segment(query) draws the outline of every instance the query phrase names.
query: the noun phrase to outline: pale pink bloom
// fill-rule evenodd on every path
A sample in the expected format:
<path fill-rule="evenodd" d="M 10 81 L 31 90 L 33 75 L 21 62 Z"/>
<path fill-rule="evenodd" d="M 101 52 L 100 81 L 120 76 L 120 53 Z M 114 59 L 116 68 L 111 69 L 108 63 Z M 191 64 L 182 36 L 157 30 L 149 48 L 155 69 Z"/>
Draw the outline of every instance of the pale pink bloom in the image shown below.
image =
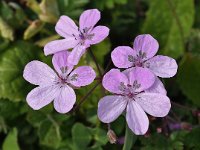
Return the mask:
<path fill-rule="evenodd" d="M 172 77 L 177 73 L 177 69 L 178 67 L 176 62 L 174 59 L 167 56 L 158 55 L 156 56 L 154 55 L 158 52 L 159 45 L 156 39 L 154 39 L 151 35 L 147 34 L 145 34 L 137 36 L 133 44 L 133 48 L 132 48 L 128 46 L 120 46 L 114 49 L 112 53 L 111 52 L 111 57 L 113 62 L 116 67 L 121 68 L 140 67 L 147 68 L 153 72 L 156 76 L 163 78 L 168 78 Z M 166 93 L 165 89 L 161 88 L 164 87 L 161 81 L 157 78 L 154 87 L 157 86 L 159 87 L 150 89 L 149 90 L 156 92 L 164 93 Z"/>
<path fill-rule="evenodd" d="M 65 39 L 53 41 L 44 46 L 44 51 L 45 55 L 53 54 L 54 53 L 68 49 L 73 48 L 72 52 L 69 57 L 68 59 L 69 63 L 73 64 L 74 65 L 78 64 L 79 61 L 81 56 L 85 53 L 86 49 L 87 48 L 91 45 L 99 43 L 107 37 L 109 33 L 109 29 L 105 26 L 98 26 L 94 27 L 100 19 L 101 18 L 100 13 L 97 9 L 91 9 L 83 12 L 80 17 L 79 22 L 79 29 L 77 26 L 74 21 L 67 16 L 61 16 L 56 25 L 55 29 L 58 34 L 64 38 Z"/>
<path fill-rule="evenodd" d="M 121 72 L 117 69 L 113 69 L 106 73 L 103 79 L 103 84 L 104 88 L 114 94 L 114 95 L 105 96 L 99 101 L 98 106 L 98 116 L 101 121 L 105 123 L 109 123 L 115 120 L 125 111 L 126 120 L 129 127 L 136 135 L 142 135 L 146 133 L 148 129 L 149 125 L 149 121 L 146 113 L 156 117 L 163 117 L 167 115 L 171 107 L 169 98 L 165 95 L 157 93 L 149 93 L 144 91 L 153 85 L 155 81 L 155 76 L 146 68 L 137 67 L 132 69 L 127 72 Z"/>
<path fill-rule="evenodd" d="M 68 66 L 67 60 L 70 53 L 67 51 L 57 52 L 53 57 L 52 62 L 54 67 L 57 72 L 57 73 L 46 64 L 42 62 L 35 60 L 30 62 L 26 65 L 24 70 L 23 77 L 29 82 L 35 85 L 39 86 L 33 89 L 33 90 L 29 92 L 26 99 L 29 106 L 35 110 L 41 109 L 43 107 L 47 105 L 53 101 L 54 107 L 58 113 L 66 113 L 70 111 L 75 103 L 76 99 L 76 96 L 74 91 L 73 88 L 78 88 L 82 86 L 85 86 L 91 83 L 92 83 L 95 78 L 96 74 L 92 68 L 88 66 L 84 66 L 78 67 L 77 68 L 73 70 L 73 66 L 69 65 Z"/>

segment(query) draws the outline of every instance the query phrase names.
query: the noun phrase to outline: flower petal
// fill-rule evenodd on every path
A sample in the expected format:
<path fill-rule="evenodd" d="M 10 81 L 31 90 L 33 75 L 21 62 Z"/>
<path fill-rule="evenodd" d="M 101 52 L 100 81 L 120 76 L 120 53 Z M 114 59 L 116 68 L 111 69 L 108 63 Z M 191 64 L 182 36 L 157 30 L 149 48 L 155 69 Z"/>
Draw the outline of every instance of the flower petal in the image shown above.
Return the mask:
<path fill-rule="evenodd" d="M 149 125 L 149 121 L 147 116 L 140 106 L 141 105 L 139 105 L 133 100 L 129 102 L 127 106 L 126 116 L 126 120 L 129 127 L 136 135 L 143 135 L 147 132 Z"/>
<path fill-rule="evenodd" d="M 74 48 L 79 42 L 77 39 L 76 41 L 74 37 L 72 37 L 70 38 L 59 40 L 57 40 L 47 43 L 44 48 L 44 52 L 46 56 L 52 54 L 56 53 L 57 52 L 58 52 L 72 48 Z"/>
<path fill-rule="evenodd" d="M 121 96 L 107 96 L 103 97 L 99 102 L 98 105 L 98 114 L 97 112 L 98 117 L 102 122 L 107 123 L 113 122 L 115 120 L 120 116 L 126 107 L 127 103 L 127 99 L 125 97 Z"/>
<path fill-rule="evenodd" d="M 76 95 L 73 89 L 70 87 L 66 85 L 60 89 L 60 93 L 59 94 L 54 100 L 54 108 L 55 108 L 57 112 L 62 113 L 66 113 L 70 111 L 73 107 L 75 103 L 76 99 Z"/>
<path fill-rule="evenodd" d="M 67 51 L 62 51 L 54 54 L 52 60 L 53 65 L 55 69 L 58 73 L 59 75 L 63 75 L 65 76 L 71 72 L 74 66 L 69 64 L 68 61 L 68 57 L 70 54 L 70 52 L 66 50 Z"/>
<path fill-rule="evenodd" d="M 72 51 L 70 54 L 68 58 L 68 63 L 72 65 L 77 65 L 79 61 L 82 56 L 86 51 L 86 50 L 85 46 L 77 45 Z"/>
<path fill-rule="evenodd" d="M 105 26 L 98 26 L 96 27 L 92 30 L 90 34 L 94 34 L 94 37 L 91 39 L 90 44 L 95 44 L 99 43 L 105 39 L 109 34 L 109 28 Z"/>
<path fill-rule="evenodd" d="M 149 88 L 146 90 L 145 91 L 145 92 L 150 93 L 159 93 L 165 95 L 167 94 L 167 92 L 163 84 L 159 78 L 157 77 L 155 77 L 155 81 L 153 85 Z"/>
<path fill-rule="evenodd" d="M 72 19 L 67 16 L 61 16 L 57 23 L 55 27 L 56 32 L 61 36 L 65 38 L 74 37 L 73 35 L 78 35 L 79 33 L 78 28 Z"/>
<path fill-rule="evenodd" d="M 91 30 L 100 19 L 101 16 L 99 10 L 95 9 L 91 9 L 84 11 L 81 15 L 79 21 L 80 29 L 83 30 L 85 28 L 91 28 Z"/>
<path fill-rule="evenodd" d="M 156 75 L 160 77 L 165 78 L 173 77 L 177 72 L 178 66 L 175 60 L 172 58 L 165 56 L 158 55 L 150 59 L 146 62 L 149 66 L 149 70 L 150 68 L 155 74 Z"/>
<path fill-rule="evenodd" d="M 31 83 L 35 85 L 47 86 L 53 84 L 54 81 L 57 76 L 55 72 L 46 64 L 42 62 L 35 60 L 30 62 L 25 66 L 25 68 L 23 74 L 24 79 Z"/>
<path fill-rule="evenodd" d="M 35 88 L 31 91 L 29 93 L 27 96 L 26 100 L 29 106 L 35 110 L 38 110 L 52 102 L 54 98 L 58 95 L 59 91 L 59 87 L 54 85 L 51 86 L 41 87 L 40 86 Z"/>
<path fill-rule="evenodd" d="M 119 69 L 112 69 L 104 75 L 102 83 L 104 88 L 109 91 L 113 93 L 121 94 L 123 92 L 120 89 L 120 87 L 122 83 L 126 85 L 127 85 L 128 81 L 128 78 L 122 73 L 121 73 Z"/>
<path fill-rule="evenodd" d="M 140 67 L 132 67 L 134 68 L 127 69 L 127 70 L 122 73 L 124 73 L 128 76 L 129 80 L 129 84 L 132 85 L 136 85 L 134 86 L 138 88 L 135 89 L 136 92 L 140 92 L 145 90 L 152 86 L 154 84 L 155 80 L 155 76 L 149 69 Z"/>
<path fill-rule="evenodd" d="M 136 55 L 136 51 L 134 51 L 131 47 L 127 46 L 119 46 L 117 47 L 112 51 L 111 56 L 113 62 L 116 67 L 121 68 L 128 68 L 132 66 L 133 66 L 133 60 Z"/>
<path fill-rule="evenodd" d="M 77 68 L 73 71 L 72 71 L 68 78 L 68 82 L 74 86 L 77 87 L 85 86 L 91 84 L 94 80 L 96 76 L 96 74 L 94 70 L 89 66 L 82 66 Z"/>
<path fill-rule="evenodd" d="M 153 116 L 158 117 L 163 117 L 167 115 L 168 114 L 171 107 L 171 105 L 170 101 L 168 97 L 164 95 L 156 93 L 142 93 L 138 94 L 135 98 L 135 101 L 141 106 L 144 111 Z"/>
<path fill-rule="evenodd" d="M 159 47 L 159 45 L 156 39 L 154 39 L 151 35 L 147 34 L 141 34 L 143 35 L 139 35 L 135 38 L 133 46 L 133 49 L 137 51 L 138 55 L 140 51 L 146 56 L 144 59 L 145 60 L 146 60 L 153 57 L 157 52 Z"/>

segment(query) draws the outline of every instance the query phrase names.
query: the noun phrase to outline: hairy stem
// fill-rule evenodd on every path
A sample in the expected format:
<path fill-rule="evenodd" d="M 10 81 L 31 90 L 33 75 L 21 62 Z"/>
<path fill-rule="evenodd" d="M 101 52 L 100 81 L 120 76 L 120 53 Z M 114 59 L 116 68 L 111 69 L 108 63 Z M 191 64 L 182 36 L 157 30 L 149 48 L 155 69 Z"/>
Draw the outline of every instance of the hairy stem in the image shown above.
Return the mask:
<path fill-rule="evenodd" d="M 103 75 L 101 71 L 100 67 L 94 54 L 91 49 L 90 47 L 89 50 L 91 56 L 94 61 L 100 76 L 102 77 Z"/>
<path fill-rule="evenodd" d="M 91 89 L 90 90 L 80 101 L 78 105 L 75 106 L 73 110 L 74 110 L 74 111 L 78 109 L 83 102 L 89 97 L 87 96 L 91 96 L 90 95 L 98 86 L 98 84 L 99 86 L 101 82 L 97 81 L 99 82 Z"/>

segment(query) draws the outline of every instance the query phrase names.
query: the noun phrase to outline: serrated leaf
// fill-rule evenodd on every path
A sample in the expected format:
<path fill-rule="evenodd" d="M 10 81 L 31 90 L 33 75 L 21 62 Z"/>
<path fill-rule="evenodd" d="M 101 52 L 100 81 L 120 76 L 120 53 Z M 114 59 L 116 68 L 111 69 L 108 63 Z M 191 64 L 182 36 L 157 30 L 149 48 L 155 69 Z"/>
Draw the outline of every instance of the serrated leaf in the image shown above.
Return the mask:
<path fill-rule="evenodd" d="M 5 51 L 0 54 L 0 97 L 3 98 L 7 98 L 13 101 L 19 101 L 25 99 L 26 95 L 30 89 L 30 84 L 27 83 L 23 78 L 23 71 L 25 66 L 28 62 L 37 58 L 37 47 L 36 47 L 29 43 L 20 41 L 19 42 L 13 43 L 13 45 Z"/>
<path fill-rule="evenodd" d="M 81 123 L 77 123 L 73 126 L 72 131 L 72 135 L 73 143 L 75 148 L 80 149 L 80 148 L 83 149 L 87 147 L 87 146 L 90 142 L 92 138 L 92 136 L 89 129 L 82 124 Z"/>
<path fill-rule="evenodd" d="M 144 33 L 149 33 L 153 35 L 159 42 L 162 49 L 161 53 L 168 55 L 172 57 L 177 58 L 182 55 L 184 51 L 184 47 L 185 39 L 188 37 L 189 33 L 194 21 L 194 1 L 192 0 L 166 0 L 162 1 L 158 0 L 151 0 L 150 3 L 150 7 L 147 13 L 147 15 L 145 23 L 142 29 L 143 34 Z"/>
<path fill-rule="evenodd" d="M 179 68 L 178 77 L 178 82 L 183 93 L 195 104 L 199 106 L 200 106 L 200 98 L 199 100 L 200 94 L 199 90 L 200 88 L 200 68 L 200 57 L 195 55 L 189 54 L 187 54 L 184 59 L 183 59 L 181 64 Z"/>
<path fill-rule="evenodd" d="M 13 128 L 9 133 L 4 141 L 3 145 L 2 149 L 3 147 L 3 150 L 20 150 L 17 140 L 17 129 L 15 128 Z"/>
<path fill-rule="evenodd" d="M 59 126 L 57 124 L 53 124 L 50 120 L 46 120 L 44 121 L 43 121 L 39 128 L 39 132 L 38 130 L 39 135 L 40 143 L 43 145 L 54 148 L 58 148 L 61 142 L 61 137 L 59 129 Z"/>

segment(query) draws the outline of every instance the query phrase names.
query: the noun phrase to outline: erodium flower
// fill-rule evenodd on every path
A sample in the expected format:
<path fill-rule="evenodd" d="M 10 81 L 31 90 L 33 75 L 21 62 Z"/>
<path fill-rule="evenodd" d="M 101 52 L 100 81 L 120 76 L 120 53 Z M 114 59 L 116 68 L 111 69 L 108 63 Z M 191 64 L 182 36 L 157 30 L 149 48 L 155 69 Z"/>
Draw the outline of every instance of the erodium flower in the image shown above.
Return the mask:
<path fill-rule="evenodd" d="M 105 96 L 99 101 L 98 106 L 98 116 L 101 121 L 105 123 L 109 123 L 114 121 L 116 119 L 125 111 L 126 113 L 126 120 L 129 127 L 136 135 L 140 135 L 145 134 L 148 129 L 149 123 L 148 117 L 147 117 L 146 113 L 156 117 L 163 117 L 167 115 L 171 107 L 169 98 L 165 95 L 157 93 L 151 93 L 143 92 L 147 89 L 152 86 L 155 81 L 155 77 L 150 70 L 146 68 L 137 67 L 125 73 L 121 72 L 117 69 L 113 69 L 106 73 L 103 79 L 103 84 L 104 88 L 114 94 L 114 95 Z"/>
<path fill-rule="evenodd" d="M 45 55 L 47 55 L 55 53 L 64 50 L 68 49 L 73 48 L 72 52 L 68 59 L 70 64 L 77 65 L 80 58 L 85 52 L 87 48 L 91 45 L 99 43 L 107 37 L 109 33 L 109 29 L 105 26 L 98 26 L 94 27 L 96 24 L 100 19 L 101 18 L 100 13 L 97 9 L 91 9 L 83 12 L 80 17 L 79 22 L 79 27 L 78 28 L 74 21 L 67 16 L 61 16 L 56 25 L 55 29 L 58 34 L 63 37 L 65 39 L 53 41 L 49 43 L 44 47 L 44 51 Z"/>
<path fill-rule="evenodd" d="M 156 56 L 154 55 L 158 52 L 159 45 L 156 39 L 154 39 L 151 35 L 147 34 L 145 34 L 137 36 L 133 44 L 133 48 L 132 48 L 128 46 L 120 46 L 114 49 L 111 55 L 112 60 L 115 66 L 119 68 L 120 68 L 141 67 L 150 69 L 156 76 L 163 78 L 169 78 L 173 76 L 177 73 L 177 69 L 178 67 L 176 62 L 174 59 L 167 56 L 158 55 Z M 155 85 L 156 86 L 160 88 L 156 88 L 152 89 L 152 91 L 157 92 L 166 93 L 165 89 L 161 88 L 164 87 L 162 83 L 159 79 L 160 78 L 156 78 Z"/>
<path fill-rule="evenodd" d="M 36 60 L 29 62 L 25 67 L 23 77 L 29 82 L 35 85 L 38 85 L 38 87 L 34 88 L 27 96 L 26 100 L 30 107 L 31 107 L 35 110 L 37 110 L 47 105 L 53 101 L 55 110 L 60 113 L 66 113 L 70 111 L 75 103 L 76 99 L 76 96 L 74 91 L 73 88 L 78 88 L 82 86 L 85 86 L 91 83 L 92 83 L 95 78 L 96 74 L 92 68 L 88 66 L 84 66 L 78 67 L 77 68 L 73 70 L 73 66 L 69 65 L 67 62 L 68 57 L 71 53 L 67 51 L 57 52 L 53 57 L 52 62 L 54 67 L 57 72 L 57 73 L 44 63 Z"/>

